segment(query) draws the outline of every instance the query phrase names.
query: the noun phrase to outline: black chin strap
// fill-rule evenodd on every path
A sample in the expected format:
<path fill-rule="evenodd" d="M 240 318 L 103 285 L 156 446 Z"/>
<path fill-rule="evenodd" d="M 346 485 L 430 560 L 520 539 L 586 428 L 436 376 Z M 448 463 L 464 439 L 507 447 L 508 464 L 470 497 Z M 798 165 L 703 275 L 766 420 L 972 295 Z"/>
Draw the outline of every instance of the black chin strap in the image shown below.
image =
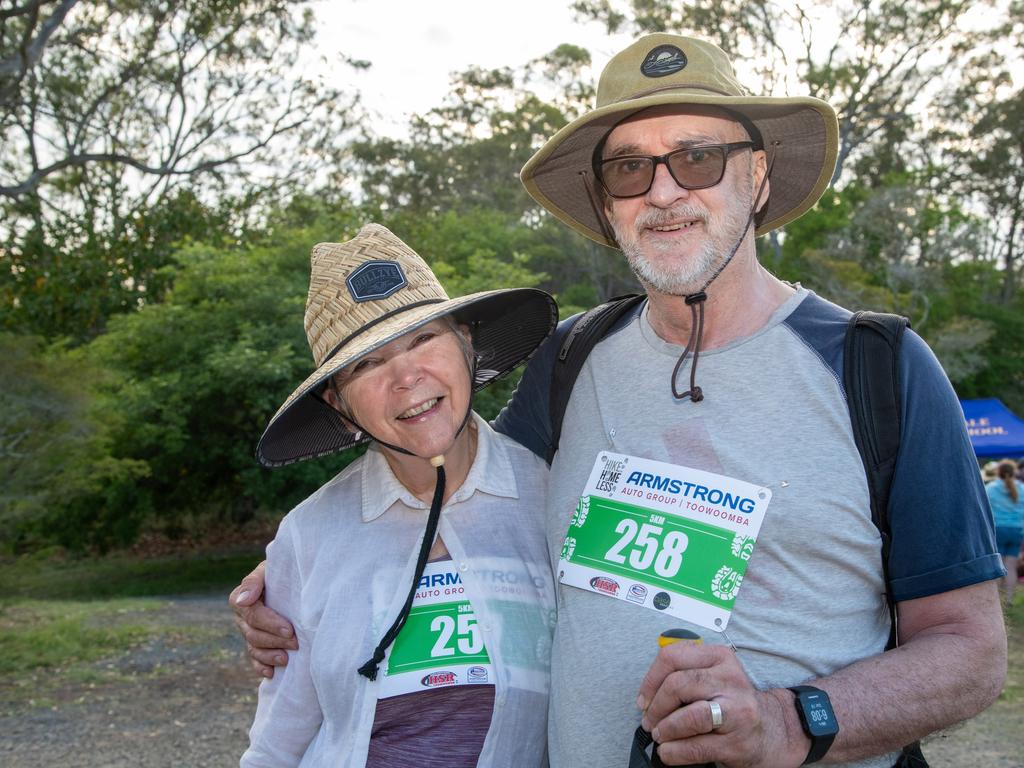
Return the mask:
<path fill-rule="evenodd" d="M 360 674 L 372 681 L 376 680 L 380 663 L 384 658 L 386 651 L 399 634 L 407 619 L 433 544 L 435 540 L 445 494 L 446 478 L 444 467 L 444 455 L 430 458 L 430 464 L 436 468 L 436 483 L 425 530 L 418 555 L 412 583 L 402 608 L 390 627 L 378 643 L 371 657 L 356 671 Z M 470 421 L 473 405 L 473 386 L 475 379 L 478 359 L 474 356 L 470 371 L 470 393 L 467 411 L 456 434 L 456 440 Z M 387 443 L 376 438 L 348 416 L 346 417 L 351 423 L 372 439 L 392 450 L 411 456 L 417 455 L 404 448 Z"/>
<path fill-rule="evenodd" d="M 446 478 L 443 465 L 444 459 L 442 455 L 431 459 L 431 463 L 436 467 L 437 479 L 426 528 L 418 556 L 412 584 L 404 604 L 399 614 L 377 645 L 371 658 L 358 668 L 358 673 L 372 681 L 376 680 L 380 663 L 384 658 L 387 649 L 397 636 L 406 622 L 436 534 L 444 497 Z"/>
<path fill-rule="evenodd" d="M 778 146 L 779 142 L 775 142 L 768 163 L 768 167 L 756 194 L 745 226 L 725 260 L 696 292 L 685 296 L 685 302 L 691 311 L 691 330 L 687 344 L 674 367 L 671 378 L 671 390 L 674 398 L 680 400 L 689 397 L 692 402 L 700 402 L 704 397 L 701 387 L 696 385 L 695 377 L 701 346 L 704 325 L 705 305 L 707 298 L 706 290 L 710 285 L 717 278 L 733 259 L 754 221 L 759 200 L 770 175 L 775 157 L 774 147 Z M 693 357 L 690 370 L 689 390 L 679 393 L 676 383 L 679 371 L 692 351 Z"/>
<path fill-rule="evenodd" d="M 702 390 L 695 382 L 695 376 L 700 350 L 705 311 L 706 293 L 703 290 L 685 297 L 685 304 L 691 308 L 691 327 L 690 336 L 685 349 L 677 361 L 672 373 L 671 384 L 672 392 L 674 399 L 684 399 L 689 396 L 693 402 L 700 402 L 703 398 Z M 687 358 L 693 348 L 693 359 L 690 369 L 690 389 L 685 392 L 679 393 L 676 384 L 679 370 Z"/>

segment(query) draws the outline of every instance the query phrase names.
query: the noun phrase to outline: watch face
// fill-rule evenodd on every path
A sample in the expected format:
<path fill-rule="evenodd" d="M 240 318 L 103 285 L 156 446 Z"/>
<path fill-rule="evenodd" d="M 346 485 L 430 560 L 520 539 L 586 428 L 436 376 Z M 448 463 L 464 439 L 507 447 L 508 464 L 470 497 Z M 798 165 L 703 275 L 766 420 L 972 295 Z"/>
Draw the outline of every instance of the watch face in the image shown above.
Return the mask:
<path fill-rule="evenodd" d="M 817 693 L 804 693 L 800 697 L 809 734 L 813 737 L 833 735 L 837 733 L 837 723 L 829 703 L 825 697 Z"/>

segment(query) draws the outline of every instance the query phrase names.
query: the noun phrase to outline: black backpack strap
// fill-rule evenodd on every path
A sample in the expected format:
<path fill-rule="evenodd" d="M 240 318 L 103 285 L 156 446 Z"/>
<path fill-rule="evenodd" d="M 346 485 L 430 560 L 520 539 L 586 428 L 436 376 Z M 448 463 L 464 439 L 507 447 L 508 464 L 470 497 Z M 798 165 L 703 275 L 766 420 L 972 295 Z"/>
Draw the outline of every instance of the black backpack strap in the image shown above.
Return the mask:
<path fill-rule="evenodd" d="M 564 414 L 576 380 L 583 365 L 593 348 L 619 319 L 642 302 L 647 296 L 631 294 L 614 298 L 587 311 L 578 318 L 566 335 L 553 366 L 551 383 L 549 391 L 549 412 L 551 428 L 551 438 L 546 460 L 549 465 L 558 449 Z"/>
<path fill-rule="evenodd" d="M 859 311 L 851 318 L 846 333 L 844 351 L 844 383 L 855 440 L 864 465 L 870 496 L 872 520 L 879 531 L 882 543 L 882 564 L 886 588 L 886 598 L 892 620 L 888 649 L 897 645 L 897 627 L 895 607 L 890 588 L 889 563 L 891 536 L 888 513 L 889 498 L 901 437 L 901 411 L 898 363 L 900 341 L 909 321 L 901 316 Z"/>
<path fill-rule="evenodd" d="M 891 621 L 887 650 L 898 646 L 897 614 L 892 594 L 889 567 L 891 544 L 891 529 L 889 519 L 889 499 L 901 438 L 901 412 L 899 368 L 899 351 L 903 333 L 909 324 L 908 319 L 897 315 L 858 311 L 851 319 L 847 328 L 844 347 L 844 383 L 855 441 L 863 462 L 870 495 L 872 521 L 880 532 L 882 565 L 885 582 L 886 599 Z M 899 768 L 928 768 L 918 741 L 904 747 L 895 765 Z"/>

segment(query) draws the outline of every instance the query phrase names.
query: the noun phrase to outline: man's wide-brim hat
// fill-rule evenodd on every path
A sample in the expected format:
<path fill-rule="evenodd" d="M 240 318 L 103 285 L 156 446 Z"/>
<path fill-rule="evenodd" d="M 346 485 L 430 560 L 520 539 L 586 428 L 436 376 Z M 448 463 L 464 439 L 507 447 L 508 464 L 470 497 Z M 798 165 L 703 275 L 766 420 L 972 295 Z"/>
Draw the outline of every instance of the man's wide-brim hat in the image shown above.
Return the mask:
<path fill-rule="evenodd" d="M 826 102 L 810 97 L 777 98 L 752 96 L 739 84 L 727 55 L 718 47 L 704 40 L 669 34 L 653 34 L 642 38 L 611 59 L 602 73 L 598 87 L 596 108 L 569 123 L 545 144 L 525 165 L 520 176 L 530 195 L 565 224 L 598 243 L 617 248 L 603 219 L 603 196 L 593 172 L 592 160 L 597 147 L 617 124 L 633 114 L 652 107 L 668 105 L 720 107 L 738 115 L 749 131 L 752 126 L 759 135 L 750 137 L 774 157 L 768 202 L 757 217 L 755 235 L 762 235 L 795 219 L 813 207 L 831 181 L 838 153 L 838 125 L 834 110 Z"/>
<path fill-rule="evenodd" d="M 310 284 L 305 316 L 305 328 L 316 368 L 291 395 L 272 418 L 257 446 L 257 457 L 263 465 L 273 467 L 332 453 L 368 440 L 366 435 L 349 432 L 337 411 L 320 396 L 329 378 L 366 354 L 429 322 L 447 316 L 471 328 L 476 359 L 474 391 L 481 389 L 526 361 L 557 324 L 557 307 L 549 294 L 535 289 L 507 289 L 487 291 L 450 299 L 424 260 L 394 234 L 379 224 L 366 224 L 353 239 L 343 243 L 321 243 L 312 248 Z"/>

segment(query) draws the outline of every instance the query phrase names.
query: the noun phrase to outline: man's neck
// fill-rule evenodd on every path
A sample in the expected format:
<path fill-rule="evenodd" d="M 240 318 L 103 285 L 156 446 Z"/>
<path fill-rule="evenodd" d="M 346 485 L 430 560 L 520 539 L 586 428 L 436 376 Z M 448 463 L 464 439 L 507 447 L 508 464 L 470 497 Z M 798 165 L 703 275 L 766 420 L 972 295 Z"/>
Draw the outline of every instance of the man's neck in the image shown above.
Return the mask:
<path fill-rule="evenodd" d="M 759 264 L 751 248 L 749 252 L 740 252 L 723 272 L 708 288 L 701 348 L 706 350 L 723 346 L 737 339 L 752 335 L 766 324 L 773 314 L 794 292 L 794 288 L 773 276 Z M 649 304 L 648 320 L 658 336 L 669 343 L 685 346 L 689 340 L 693 315 L 683 296 L 664 294 L 648 286 Z"/>

